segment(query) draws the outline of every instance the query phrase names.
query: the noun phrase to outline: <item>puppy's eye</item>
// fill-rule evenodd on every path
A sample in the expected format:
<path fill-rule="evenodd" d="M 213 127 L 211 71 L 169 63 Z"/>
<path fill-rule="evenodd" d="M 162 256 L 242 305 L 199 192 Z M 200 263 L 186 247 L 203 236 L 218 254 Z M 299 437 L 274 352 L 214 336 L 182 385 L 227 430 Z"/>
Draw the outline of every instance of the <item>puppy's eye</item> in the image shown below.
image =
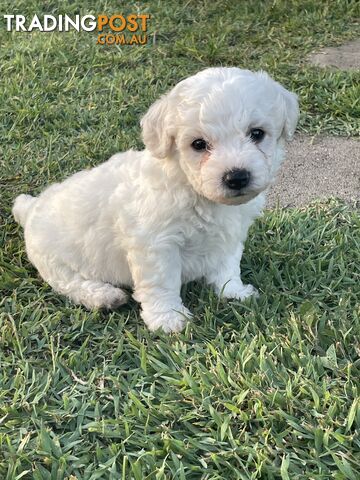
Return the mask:
<path fill-rule="evenodd" d="M 201 151 L 209 149 L 208 148 L 208 143 L 203 139 L 200 138 L 195 140 L 191 143 L 192 148 L 197 151 Z"/>
<path fill-rule="evenodd" d="M 265 133 L 262 129 L 256 128 L 250 130 L 250 138 L 254 143 L 258 143 L 261 142 L 265 135 Z"/>

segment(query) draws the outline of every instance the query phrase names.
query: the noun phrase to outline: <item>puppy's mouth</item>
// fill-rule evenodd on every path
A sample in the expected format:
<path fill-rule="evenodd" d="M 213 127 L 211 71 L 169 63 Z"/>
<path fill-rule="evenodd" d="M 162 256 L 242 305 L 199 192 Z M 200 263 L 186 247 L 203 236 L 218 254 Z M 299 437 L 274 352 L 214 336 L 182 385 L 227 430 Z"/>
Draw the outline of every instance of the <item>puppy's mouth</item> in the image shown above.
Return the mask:
<path fill-rule="evenodd" d="M 256 190 L 248 191 L 240 191 L 236 192 L 232 191 L 233 192 L 226 191 L 222 193 L 224 194 L 213 196 L 202 194 L 209 200 L 215 203 L 223 204 L 228 205 L 235 205 L 233 206 L 245 204 L 253 199 L 264 190 Z"/>
<path fill-rule="evenodd" d="M 222 203 L 233 205 L 244 204 L 255 198 L 262 191 L 247 190 L 249 191 L 235 191 L 237 192 L 232 191 L 232 192 L 225 195 Z"/>

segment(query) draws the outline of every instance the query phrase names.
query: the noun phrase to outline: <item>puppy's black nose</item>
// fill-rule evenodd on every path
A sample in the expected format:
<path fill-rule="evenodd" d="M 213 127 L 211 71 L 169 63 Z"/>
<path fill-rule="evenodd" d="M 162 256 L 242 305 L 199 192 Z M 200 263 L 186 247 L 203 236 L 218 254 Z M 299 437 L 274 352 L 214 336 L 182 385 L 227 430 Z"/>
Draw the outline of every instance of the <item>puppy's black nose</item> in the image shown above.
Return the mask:
<path fill-rule="evenodd" d="M 238 190 L 245 188 L 249 184 L 250 178 L 250 172 L 245 169 L 234 169 L 227 172 L 223 177 L 223 182 L 229 189 Z"/>

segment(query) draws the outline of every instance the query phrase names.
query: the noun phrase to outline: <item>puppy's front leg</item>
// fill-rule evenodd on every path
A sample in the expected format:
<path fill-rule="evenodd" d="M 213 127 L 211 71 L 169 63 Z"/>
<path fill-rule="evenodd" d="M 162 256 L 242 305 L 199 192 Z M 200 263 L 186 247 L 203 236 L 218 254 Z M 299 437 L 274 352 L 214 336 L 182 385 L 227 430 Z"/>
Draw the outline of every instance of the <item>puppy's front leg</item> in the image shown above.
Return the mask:
<path fill-rule="evenodd" d="M 191 317 L 190 313 L 183 304 L 180 296 L 181 280 L 181 262 L 179 252 L 177 247 L 171 248 L 167 247 L 156 246 L 141 251 L 137 249 L 129 253 L 128 258 L 130 268 L 134 284 L 134 296 L 135 300 L 141 303 L 142 311 L 141 315 L 145 323 L 151 331 L 161 328 L 165 332 L 174 332 L 181 331 L 184 327 L 186 321 L 186 317 Z"/>
<path fill-rule="evenodd" d="M 241 242 L 234 250 L 229 252 L 223 251 L 216 259 L 214 258 L 209 259 L 209 268 L 206 277 L 208 283 L 213 285 L 217 294 L 227 298 L 234 298 L 242 300 L 253 295 L 257 296 L 258 294 L 256 288 L 249 284 L 244 285 L 241 279 L 240 263 L 243 251 L 243 245 Z"/>

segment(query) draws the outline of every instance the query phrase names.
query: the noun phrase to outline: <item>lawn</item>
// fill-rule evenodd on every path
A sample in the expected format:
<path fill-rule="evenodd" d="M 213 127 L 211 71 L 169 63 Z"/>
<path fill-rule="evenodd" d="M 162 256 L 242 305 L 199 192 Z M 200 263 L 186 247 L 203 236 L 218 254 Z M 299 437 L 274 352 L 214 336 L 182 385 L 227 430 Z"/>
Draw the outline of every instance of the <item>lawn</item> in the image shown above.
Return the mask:
<path fill-rule="evenodd" d="M 359 3 L 354 1 L 170 1 L 130 4 L 122 11 L 118 2 L 102 0 L 81 8 L 82 15 L 141 11 L 152 15 L 147 46 L 96 46 L 96 33 L 19 33 L 0 30 L 0 160 L 1 216 L 0 245 L 0 479 L 113 479 L 146 480 L 318 479 L 355 480 L 360 479 L 360 344 L 360 227 L 359 210 L 334 199 L 303 208 L 267 211 L 251 230 L 242 266 L 245 281 L 258 286 L 262 296 L 246 302 L 221 301 L 201 281 L 184 286 L 182 294 L 186 305 L 194 312 L 194 320 L 183 333 L 171 336 L 150 334 L 141 322 L 135 301 L 113 313 L 89 312 L 53 292 L 27 260 L 22 232 L 10 215 L 12 200 L 20 193 L 38 193 L 46 185 L 82 168 L 98 164 L 117 151 L 141 147 L 139 119 L 153 101 L 179 80 L 209 65 L 234 65 L 255 69 L 262 68 L 299 95 L 302 113 L 298 130 L 310 134 L 355 135 L 359 130 L 360 73 L 321 70 L 306 64 L 305 57 L 311 50 L 359 36 Z M 4 13 L 35 14 L 78 14 L 80 2 L 2 1 L 0 22 Z"/>

